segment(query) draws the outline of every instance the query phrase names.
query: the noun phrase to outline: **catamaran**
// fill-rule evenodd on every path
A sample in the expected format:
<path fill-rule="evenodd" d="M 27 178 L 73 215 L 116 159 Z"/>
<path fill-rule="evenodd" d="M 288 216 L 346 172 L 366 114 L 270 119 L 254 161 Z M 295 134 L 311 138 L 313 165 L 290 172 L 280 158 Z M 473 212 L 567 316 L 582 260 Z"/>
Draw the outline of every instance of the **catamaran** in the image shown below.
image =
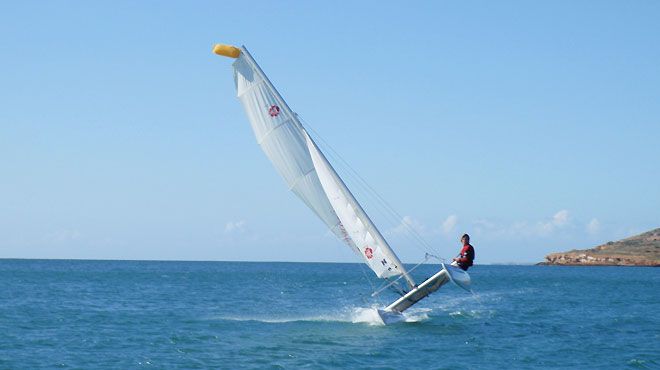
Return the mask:
<path fill-rule="evenodd" d="M 376 310 L 385 325 L 404 320 L 403 312 L 450 281 L 465 289 L 470 290 L 470 277 L 466 272 L 441 262 L 439 271 L 418 285 L 390 246 L 309 134 L 297 114 L 293 112 L 248 51 L 245 46 L 237 47 L 217 43 L 212 50 L 215 54 L 235 59 L 233 66 L 235 85 L 238 97 L 248 117 L 258 143 L 288 186 L 327 226 L 332 232 L 361 258 L 377 276 L 390 282 L 387 286 L 396 286 L 401 297 L 385 307 Z M 402 277 L 405 281 L 405 288 L 397 283 Z"/>

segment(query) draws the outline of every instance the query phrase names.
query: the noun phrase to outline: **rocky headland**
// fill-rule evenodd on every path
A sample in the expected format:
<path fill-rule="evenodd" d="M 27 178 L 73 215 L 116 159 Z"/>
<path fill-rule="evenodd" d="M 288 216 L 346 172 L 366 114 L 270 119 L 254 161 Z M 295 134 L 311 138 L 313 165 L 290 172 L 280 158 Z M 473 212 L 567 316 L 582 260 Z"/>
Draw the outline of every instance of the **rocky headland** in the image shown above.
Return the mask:
<path fill-rule="evenodd" d="M 634 236 L 614 242 L 611 241 L 607 243 L 590 249 L 578 250 L 572 250 L 567 252 L 553 253 L 546 256 L 543 265 L 561 265 L 614 266 L 660 266 L 660 228 L 659 228 Z"/>

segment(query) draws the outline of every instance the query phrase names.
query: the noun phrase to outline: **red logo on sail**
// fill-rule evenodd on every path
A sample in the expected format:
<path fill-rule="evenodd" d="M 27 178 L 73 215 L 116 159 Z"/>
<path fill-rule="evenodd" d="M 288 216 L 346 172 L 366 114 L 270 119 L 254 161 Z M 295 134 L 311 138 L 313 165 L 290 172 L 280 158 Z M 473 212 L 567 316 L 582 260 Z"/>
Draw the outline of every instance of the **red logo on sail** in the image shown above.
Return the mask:
<path fill-rule="evenodd" d="M 280 109 L 277 105 L 273 105 L 269 108 L 268 112 L 271 117 L 275 117 L 279 115 L 280 111 Z"/>
<path fill-rule="evenodd" d="M 372 248 L 368 247 L 367 247 L 364 252 L 367 259 L 369 259 L 373 258 L 373 252 Z"/>

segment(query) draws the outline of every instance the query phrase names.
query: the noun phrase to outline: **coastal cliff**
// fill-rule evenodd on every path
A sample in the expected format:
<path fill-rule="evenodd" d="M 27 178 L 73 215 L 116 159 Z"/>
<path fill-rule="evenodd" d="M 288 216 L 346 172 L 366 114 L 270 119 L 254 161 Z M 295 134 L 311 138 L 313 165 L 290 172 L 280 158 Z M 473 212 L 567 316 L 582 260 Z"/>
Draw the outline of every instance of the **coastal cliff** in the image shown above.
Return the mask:
<path fill-rule="evenodd" d="M 545 257 L 546 261 L 541 263 L 545 265 L 589 265 L 596 266 L 600 265 L 625 266 L 660 266 L 660 227 L 653 230 L 631 237 L 614 242 L 609 242 L 591 249 L 579 250 L 572 250 L 567 252 L 555 253 L 550 254 Z"/>

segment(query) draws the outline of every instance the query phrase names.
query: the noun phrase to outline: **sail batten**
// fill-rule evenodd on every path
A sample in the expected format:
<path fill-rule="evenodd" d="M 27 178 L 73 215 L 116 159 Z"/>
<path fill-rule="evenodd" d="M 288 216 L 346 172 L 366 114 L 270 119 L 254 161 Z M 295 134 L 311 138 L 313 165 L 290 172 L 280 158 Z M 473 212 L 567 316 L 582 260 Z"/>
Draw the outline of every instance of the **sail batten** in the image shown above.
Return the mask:
<path fill-rule="evenodd" d="M 406 271 L 403 265 L 381 234 L 304 128 L 295 114 L 290 108 L 249 53 L 245 47 L 240 47 L 240 54 L 234 63 L 234 77 L 238 97 L 245 110 L 259 145 L 292 191 L 319 217 L 338 238 L 346 243 L 380 278 L 387 278 L 403 275 L 411 288 L 415 284 Z"/>
<path fill-rule="evenodd" d="M 289 123 L 293 122 L 291 121 L 293 120 L 289 119 L 279 124 L 271 129 L 263 135 L 262 139 L 258 141 L 258 144 L 261 145 L 261 143 L 264 139 L 268 137 L 269 134 L 276 130 L 283 125 Z"/>

